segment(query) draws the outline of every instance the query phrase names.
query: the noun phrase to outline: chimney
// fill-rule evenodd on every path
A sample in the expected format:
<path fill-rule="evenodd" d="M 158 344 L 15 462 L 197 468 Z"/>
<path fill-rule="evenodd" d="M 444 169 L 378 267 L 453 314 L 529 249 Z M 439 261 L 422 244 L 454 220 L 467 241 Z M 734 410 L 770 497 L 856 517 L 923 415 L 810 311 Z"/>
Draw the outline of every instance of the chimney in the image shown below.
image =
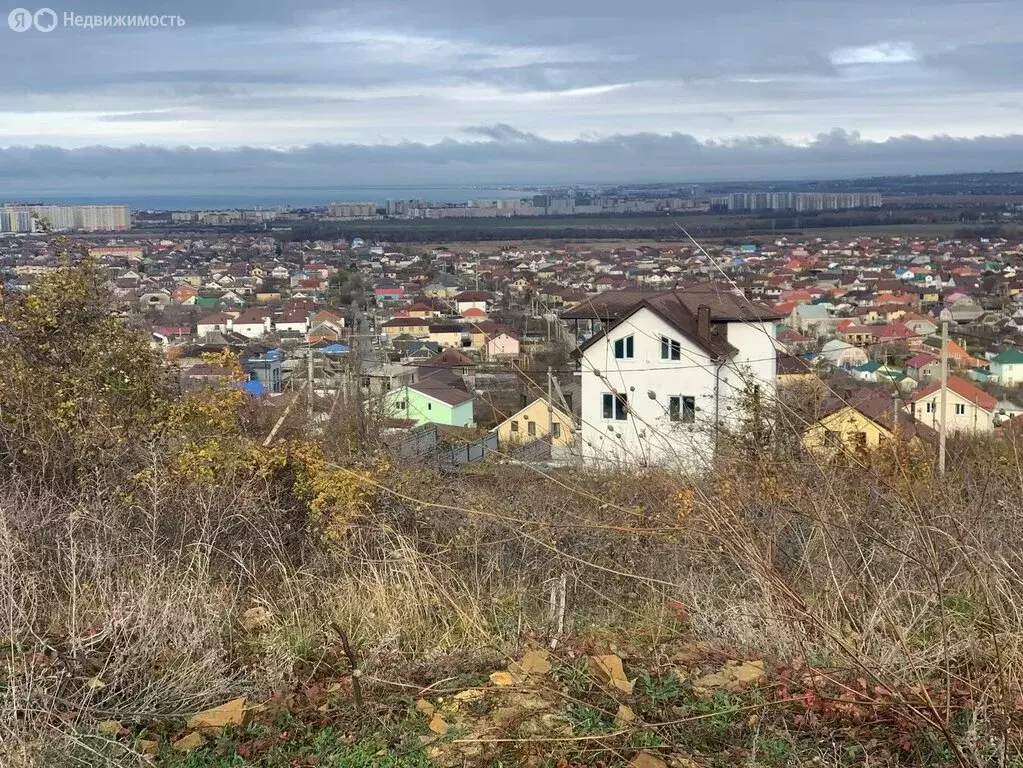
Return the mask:
<path fill-rule="evenodd" d="M 699 305 L 697 313 L 697 334 L 699 338 L 709 342 L 711 339 L 711 308 L 706 305 Z"/>

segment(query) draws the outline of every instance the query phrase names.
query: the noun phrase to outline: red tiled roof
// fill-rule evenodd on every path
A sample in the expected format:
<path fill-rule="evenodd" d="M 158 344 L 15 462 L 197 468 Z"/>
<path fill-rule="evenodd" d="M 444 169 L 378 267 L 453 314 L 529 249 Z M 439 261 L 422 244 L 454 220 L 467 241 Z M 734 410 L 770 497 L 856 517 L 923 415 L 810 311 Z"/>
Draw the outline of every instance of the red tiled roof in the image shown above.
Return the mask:
<path fill-rule="evenodd" d="M 948 389 L 969 401 L 988 411 L 993 411 L 998 403 L 997 398 L 987 393 L 972 383 L 955 376 L 948 376 Z M 910 400 L 916 402 L 926 398 L 940 390 L 941 386 L 940 382 L 935 382 L 925 388 L 914 393 Z"/>
<path fill-rule="evenodd" d="M 920 368 L 938 360 L 938 358 L 925 352 L 922 352 L 910 358 L 906 363 L 907 367 Z"/>
<path fill-rule="evenodd" d="M 878 339 L 891 340 L 913 338 L 919 336 L 904 324 L 897 322 L 880 327 L 874 334 Z"/>
<path fill-rule="evenodd" d="M 318 312 L 313 316 L 312 321 L 317 323 L 322 322 L 337 322 L 343 319 L 342 317 L 336 313 L 325 309 Z"/>
<path fill-rule="evenodd" d="M 780 331 L 777 335 L 777 340 L 784 342 L 807 342 L 813 340 L 809 337 L 804 335 L 793 329 L 787 328 Z"/>

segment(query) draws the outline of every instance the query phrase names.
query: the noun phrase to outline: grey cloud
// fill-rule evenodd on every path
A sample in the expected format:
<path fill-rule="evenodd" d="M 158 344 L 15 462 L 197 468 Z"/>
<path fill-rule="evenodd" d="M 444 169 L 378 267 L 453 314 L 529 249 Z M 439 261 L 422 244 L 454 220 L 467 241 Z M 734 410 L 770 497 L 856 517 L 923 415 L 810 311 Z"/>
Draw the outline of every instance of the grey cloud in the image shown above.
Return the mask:
<path fill-rule="evenodd" d="M 470 128 L 472 135 L 491 137 L 483 141 L 458 141 L 450 139 L 431 145 L 413 142 L 384 146 L 320 144 L 286 150 L 239 147 L 225 150 L 139 146 L 120 149 L 98 146 L 70 150 L 54 147 L 11 147 L 0 151 L 0 195 L 11 197 L 40 194 L 103 192 L 114 197 L 144 190 L 195 192 L 247 192 L 334 187 L 340 177 L 357 184 L 608 183 L 626 181 L 699 181 L 741 179 L 795 179 L 817 177 L 848 177 L 892 173 L 955 172 L 990 170 L 1023 170 L 1023 135 L 966 139 L 904 136 L 874 143 L 839 129 L 819 136 L 804 147 L 771 136 L 708 142 L 687 135 L 632 134 L 593 140 L 551 141 L 504 126 Z"/>
<path fill-rule="evenodd" d="M 464 129 L 466 133 L 482 137 L 491 139 L 497 142 L 510 142 L 535 141 L 539 139 L 535 135 L 524 132 L 502 123 L 488 126 L 471 126 Z"/>
<path fill-rule="evenodd" d="M 72 8 L 77 14 L 180 14 L 188 23 L 176 30 L 58 30 L 48 35 L 0 30 L 0 68 L 12 75 L 0 80 L 0 144 L 119 145 L 142 141 L 161 146 L 185 144 L 227 147 L 246 141 L 266 147 L 348 141 L 361 149 L 350 158 L 337 148 L 326 153 L 372 176 L 393 172 L 380 164 L 407 157 L 425 180 L 431 169 L 517 173 L 516 167 L 495 165 L 512 154 L 540 175 L 544 151 L 556 174 L 616 173 L 624 154 L 646 174 L 668 161 L 684 171 L 716 158 L 746 156 L 712 139 L 768 133 L 795 143 L 840 123 L 873 138 L 946 132 L 958 136 L 998 135 L 1018 131 L 1018 105 L 1023 95 L 1023 4 L 1015 0 L 732 0 L 728 3 L 680 3 L 675 0 L 519 0 L 497 4 L 472 0 L 219 0 L 83 0 Z M 790 144 L 776 150 L 798 162 L 827 157 L 819 138 L 805 152 Z M 285 158 L 253 151 L 244 158 L 304 163 L 302 150 Z M 870 145 L 845 137 L 861 159 L 870 155 Z M 882 153 L 893 165 L 901 162 L 892 141 Z M 648 169 L 641 152 L 660 153 Z M 454 135 L 470 138 L 461 144 L 440 141 Z M 581 135 L 596 137 L 580 143 L 567 140 Z M 731 167 L 715 160 L 708 169 Z"/>

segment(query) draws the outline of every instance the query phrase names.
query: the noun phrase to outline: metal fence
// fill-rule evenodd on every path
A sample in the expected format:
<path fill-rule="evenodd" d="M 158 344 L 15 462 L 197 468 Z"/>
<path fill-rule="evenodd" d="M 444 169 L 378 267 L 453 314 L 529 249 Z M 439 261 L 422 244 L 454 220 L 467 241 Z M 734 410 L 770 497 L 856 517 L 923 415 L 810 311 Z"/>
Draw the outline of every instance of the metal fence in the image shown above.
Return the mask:
<path fill-rule="evenodd" d="M 428 424 L 395 436 L 384 439 L 394 457 L 410 460 L 422 459 L 431 456 L 436 452 L 438 444 L 438 431 L 436 425 Z"/>
<path fill-rule="evenodd" d="M 492 432 L 475 442 L 456 446 L 446 447 L 438 451 L 438 458 L 442 464 L 457 465 L 455 466 L 482 461 L 490 454 L 498 451 L 498 435 Z"/>

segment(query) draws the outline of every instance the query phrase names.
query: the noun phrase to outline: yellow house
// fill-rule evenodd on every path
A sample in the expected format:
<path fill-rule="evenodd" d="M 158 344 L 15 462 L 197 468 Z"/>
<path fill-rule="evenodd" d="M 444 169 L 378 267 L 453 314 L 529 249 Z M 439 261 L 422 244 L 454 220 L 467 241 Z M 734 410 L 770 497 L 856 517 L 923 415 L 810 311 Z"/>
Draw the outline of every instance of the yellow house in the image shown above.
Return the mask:
<path fill-rule="evenodd" d="M 547 439 L 550 423 L 551 444 L 556 447 L 571 447 L 574 443 L 574 426 L 571 418 L 555 406 L 548 410 L 547 398 L 538 398 L 495 427 L 501 445 L 532 442 L 534 440 Z"/>
<path fill-rule="evenodd" d="M 453 347 L 462 348 L 463 333 L 468 330 L 457 324 L 435 324 L 428 326 L 428 336 L 429 340 L 435 342 L 442 347 Z"/>
<path fill-rule="evenodd" d="M 779 387 L 794 385 L 798 384 L 813 388 L 822 392 L 828 388 L 816 372 L 803 358 L 793 355 L 779 355 L 777 360 L 776 377 L 776 382 Z"/>
<path fill-rule="evenodd" d="M 281 301 L 282 296 L 279 291 L 272 291 L 270 292 L 257 292 L 256 297 L 257 302 L 262 303 Z"/>
<path fill-rule="evenodd" d="M 913 442 L 932 442 L 935 435 L 933 430 L 917 421 L 900 409 L 898 413 L 898 426 L 894 426 L 895 410 L 892 395 L 882 390 L 867 390 L 858 394 L 851 394 L 844 398 L 837 398 L 825 403 L 823 410 L 825 414 L 807 428 L 802 436 L 802 443 L 807 450 L 818 455 L 832 455 L 841 452 L 874 451 L 898 437 Z"/>
<path fill-rule="evenodd" d="M 385 322 L 380 325 L 381 330 L 389 337 L 393 337 L 401 335 L 409 335 L 416 338 L 424 338 L 430 335 L 429 323 L 425 318 L 403 317 L 398 317 Z"/>
<path fill-rule="evenodd" d="M 882 442 L 892 439 L 892 432 L 885 427 L 876 423 L 852 406 L 845 406 L 819 420 L 808 428 L 804 434 L 802 441 L 807 450 L 816 453 L 835 453 L 841 450 L 852 452 L 859 450 L 875 450 L 881 446 Z"/>
<path fill-rule="evenodd" d="M 458 294 L 461 290 L 460 288 L 441 285 L 443 284 L 430 284 L 424 290 L 425 297 L 434 298 L 451 298 Z"/>

